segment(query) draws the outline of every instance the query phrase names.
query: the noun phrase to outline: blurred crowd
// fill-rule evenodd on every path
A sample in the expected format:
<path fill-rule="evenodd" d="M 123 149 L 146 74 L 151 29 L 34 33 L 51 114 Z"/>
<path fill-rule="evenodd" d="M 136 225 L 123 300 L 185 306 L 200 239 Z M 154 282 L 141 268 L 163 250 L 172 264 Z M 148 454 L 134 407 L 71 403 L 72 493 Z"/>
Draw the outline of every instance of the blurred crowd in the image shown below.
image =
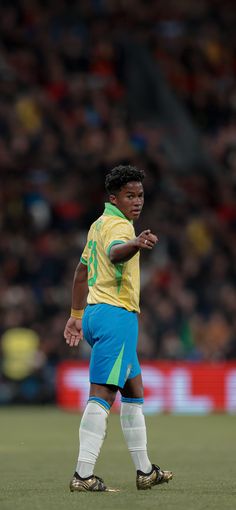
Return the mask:
<path fill-rule="evenodd" d="M 115 164 L 128 163 L 146 170 L 145 208 L 135 230 L 150 228 L 159 236 L 159 246 L 150 254 L 143 254 L 141 279 L 142 297 L 139 350 L 142 359 L 209 361 L 236 359 L 236 34 L 235 30 L 236 14 L 233 1 L 207 0 L 159 0 L 90 0 L 72 1 L 17 0 L 0 4 L 0 273 L 1 401 L 50 401 L 54 399 L 56 366 L 63 359 L 89 359 L 89 349 L 83 341 L 77 349 L 68 349 L 63 340 L 64 326 L 69 314 L 72 278 L 85 242 L 88 226 L 102 212 L 105 199 L 104 176 Z M 215 171 L 185 169 L 181 173 L 170 167 L 163 146 L 163 134 L 160 128 L 133 120 L 128 116 L 124 56 L 121 43 L 125 33 L 148 47 L 172 89 L 189 113 L 201 135 L 202 143 L 213 159 Z"/>

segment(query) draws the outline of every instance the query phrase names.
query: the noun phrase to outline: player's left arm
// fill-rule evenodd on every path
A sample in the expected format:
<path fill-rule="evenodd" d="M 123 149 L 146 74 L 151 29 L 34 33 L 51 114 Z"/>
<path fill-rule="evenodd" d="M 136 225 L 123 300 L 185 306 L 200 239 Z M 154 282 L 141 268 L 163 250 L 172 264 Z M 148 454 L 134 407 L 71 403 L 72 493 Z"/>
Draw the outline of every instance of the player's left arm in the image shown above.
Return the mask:
<path fill-rule="evenodd" d="M 88 276 L 87 265 L 81 262 L 80 261 L 75 271 L 72 288 L 72 298 L 71 315 L 66 324 L 64 333 L 64 337 L 68 345 L 72 347 L 78 345 L 79 341 L 83 338 L 82 325 L 82 317 L 84 308 L 86 304 L 87 297 L 88 291 Z"/>

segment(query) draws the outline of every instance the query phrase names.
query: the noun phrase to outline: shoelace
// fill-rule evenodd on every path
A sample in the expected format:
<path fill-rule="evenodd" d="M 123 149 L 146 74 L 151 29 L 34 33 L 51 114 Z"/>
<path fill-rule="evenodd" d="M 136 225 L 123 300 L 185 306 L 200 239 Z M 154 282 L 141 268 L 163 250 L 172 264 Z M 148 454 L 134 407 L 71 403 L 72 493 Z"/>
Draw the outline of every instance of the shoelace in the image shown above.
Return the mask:
<path fill-rule="evenodd" d="M 102 487 L 106 488 L 104 482 L 105 481 L 101 478 L 95 475 L 93 476 L 97 479 L 95 480 L 98 480 L 100 488 L 101 487 L 102 489 Z"/>
<path fill-rule="evenodd" d="M 96 479 L 103 483 L 104 483 L 104 480 L 101 478 L 95 475 L 94 475 Z"/>
<path fill-rule="evenodd" d="M 160 467 L 159 466 L 154 464 L 153 466 L 157 469 L 158 473 L 158 480 L 162 480 L 164 475 L 164 474 Z"/>

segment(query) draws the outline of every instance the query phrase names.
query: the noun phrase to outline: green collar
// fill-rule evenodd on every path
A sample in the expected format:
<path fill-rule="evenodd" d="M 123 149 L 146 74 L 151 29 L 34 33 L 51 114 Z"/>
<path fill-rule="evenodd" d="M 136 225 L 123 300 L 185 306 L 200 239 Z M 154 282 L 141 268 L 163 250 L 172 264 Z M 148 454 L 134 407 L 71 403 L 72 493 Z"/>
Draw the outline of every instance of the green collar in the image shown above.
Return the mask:
<path fill-rule="evenodd" d="M 120 209 L 119 209 L 114 205 L 109 202 L 106 202 L 105 205 L 104 213 L 102 214 L 109 216 L 117 216 L 127 220 L 133 223 L 133 221 L 128 219 L 122 212 Z"/>

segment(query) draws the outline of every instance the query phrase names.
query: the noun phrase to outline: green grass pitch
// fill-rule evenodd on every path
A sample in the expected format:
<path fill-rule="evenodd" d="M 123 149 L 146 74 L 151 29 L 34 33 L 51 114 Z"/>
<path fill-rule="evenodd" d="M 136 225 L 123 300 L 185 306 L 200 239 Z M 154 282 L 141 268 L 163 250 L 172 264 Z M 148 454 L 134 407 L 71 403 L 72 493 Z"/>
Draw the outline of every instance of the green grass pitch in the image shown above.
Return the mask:
<path fill-rule="evenodd" d="M 152 461 L 158 463 L 164 468 L 172 469 L 175 474 L 173 481 L 168 484 L 145 491 L 137 491 L 135 485 L 135 471 L 124 442 L 117 414 L 109 417 L 108 433 L 95 473 L 104 478 L 107 484 L 121 489 L 121 493 L 70 493 L 68 489 L 69 480 L 74 470 L 78 446 L 79 415 L 67 413 L 55 408 L 19 408 L 0 408 L 0 510 L 7 510 L 132 510 L 145 510 L 149 509 L 168 510 L 208 510 L 236 510 L 236 416 L 214 415 L 196 417 L 186 416 L 159 415 L 146 417 L 148 433 L 149 452 Z"/>

